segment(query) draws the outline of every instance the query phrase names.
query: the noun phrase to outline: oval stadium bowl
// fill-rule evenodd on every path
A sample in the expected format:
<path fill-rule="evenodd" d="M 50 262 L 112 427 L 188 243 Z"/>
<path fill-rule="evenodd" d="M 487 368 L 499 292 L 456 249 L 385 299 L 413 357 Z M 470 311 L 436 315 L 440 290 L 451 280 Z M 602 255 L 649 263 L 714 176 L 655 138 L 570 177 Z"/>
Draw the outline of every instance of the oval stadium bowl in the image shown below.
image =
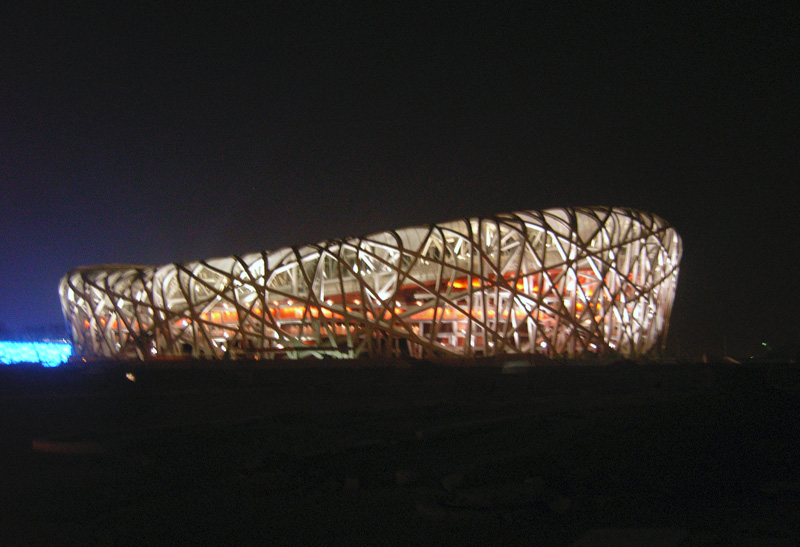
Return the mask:
<path fill-rule="evenodd" d="M 73 269 L 62 278 L 59 288 L 62 307 L 73 338 L 75 352 L 86 357 L 130 359 L 176 358 L 255 359 L 322 357 L 394 356 L 411 358 L 541 354 L 551 357 L 575 357 L 588 354 L 634 357 L 663 349 L 677 283 L 682 241 L 674 229 L 656 215 L 624 208 L 580 207 L 517 212 L 382 232 L 362 237 L 163 266 L 103 265 Z"/>

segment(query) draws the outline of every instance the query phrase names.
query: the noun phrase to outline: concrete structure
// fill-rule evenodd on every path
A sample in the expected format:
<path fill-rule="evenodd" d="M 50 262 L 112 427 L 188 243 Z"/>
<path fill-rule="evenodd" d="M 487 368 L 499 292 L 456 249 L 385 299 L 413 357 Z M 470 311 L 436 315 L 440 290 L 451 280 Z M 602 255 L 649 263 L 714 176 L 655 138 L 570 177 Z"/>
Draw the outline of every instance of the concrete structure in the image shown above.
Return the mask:
<path fill-rule="evenodd" d="M 681 238 L 665 221 L 652 214 L 621 208 L 591 207 L 529 211 L 462 220 L 257 253 L 160 266 L 105 265 L 73 269 L 60 281 L 60 301 L 78 355 L 132 359 L 185 355 L 219 358 L 246 356 L 252 358 L 355 357 L 364 354 L 421 357 L 540 353 L 550 356 L 577 356 L 583 354 L 637 356 L 663 349 L 676 288 L 681 250 Z"/>

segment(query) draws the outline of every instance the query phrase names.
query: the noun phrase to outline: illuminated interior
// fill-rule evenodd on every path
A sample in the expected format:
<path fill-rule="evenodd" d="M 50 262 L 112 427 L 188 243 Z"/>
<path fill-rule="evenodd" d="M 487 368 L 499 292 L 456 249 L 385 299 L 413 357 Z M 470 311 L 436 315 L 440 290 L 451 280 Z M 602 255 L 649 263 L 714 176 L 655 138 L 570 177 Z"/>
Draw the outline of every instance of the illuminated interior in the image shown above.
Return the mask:
<path fill-rule="evenodd" d="M 681 250 L 681 238 L 665 221 L 654 215 L 629 209 L 598 207 L 519 212 L 398 230 L 271 251 L 160 266 L 103 265 L 73 269 L 60 280 L 60 298 L 76 351 L 83 356 L 134 359 L 185 357 L 273 359 L 277 358 L 381 356 L 432 357 L 464 357 L 533 353 L 570 357 L 586 354 L 636 356 L 663 349 L 676 288 Z"/>

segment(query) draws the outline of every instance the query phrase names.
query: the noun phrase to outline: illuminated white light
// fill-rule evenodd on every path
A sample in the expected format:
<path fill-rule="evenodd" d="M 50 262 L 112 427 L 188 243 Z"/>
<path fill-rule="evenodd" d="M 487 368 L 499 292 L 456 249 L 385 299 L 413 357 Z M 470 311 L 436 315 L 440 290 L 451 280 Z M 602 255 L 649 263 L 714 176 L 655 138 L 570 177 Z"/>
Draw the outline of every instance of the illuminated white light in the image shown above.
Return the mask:
<path fill-rule="evenodd" d="M 655 215 L 623 208 L 585 207 L 519 212 L 404 229 L 265 252 L 153 267 L 119 265 L 79 268 L 66 274 L 59 285 L 62 307 L 78 355 L 109 358 L 144 359 L 153 343 L 161 356 L 198 354 L 221 359 L 223 337 L 245 340 L 253 358 L 274 358 L 274 339 L 286 340 L 292 357 L 356 357 L 362 353 L 391 355 L 398 351 L 416 357 L 544 353 L 567 357 L 588 350 L 634 356 L 663 348 L 678 276 L 682 242 L 672 227 Z M 254 310 L 234 321 L 226 310 Z M 577 311 L 576 297 L 586 309 Z M 364 275 L 352 274 L 355 267 Z"/>

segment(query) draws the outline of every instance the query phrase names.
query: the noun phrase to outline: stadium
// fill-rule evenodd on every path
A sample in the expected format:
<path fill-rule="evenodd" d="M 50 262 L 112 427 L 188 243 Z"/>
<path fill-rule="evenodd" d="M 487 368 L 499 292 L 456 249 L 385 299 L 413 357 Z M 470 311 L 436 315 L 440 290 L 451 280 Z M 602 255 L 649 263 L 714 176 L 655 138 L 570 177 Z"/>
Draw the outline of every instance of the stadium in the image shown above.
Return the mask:
<path fill-rule="evenodd" d="M 663 350 L 679 272 L 682 242 L 676 231 L 658 216 L 630 209 L 602 207 L 581 207 L 519 212 L 381 232 L 359 238 L 347 238 L 256 253 L 157 266 L 103 265 L 73 269 L 59 281 L 60 300 L 76 354 L 89 358 L 146 359 L 181 357 L 225 359 L 386 356 L 421 358 L 534 354 L 570 358 L 585 355 L 636 357 Z"/>

